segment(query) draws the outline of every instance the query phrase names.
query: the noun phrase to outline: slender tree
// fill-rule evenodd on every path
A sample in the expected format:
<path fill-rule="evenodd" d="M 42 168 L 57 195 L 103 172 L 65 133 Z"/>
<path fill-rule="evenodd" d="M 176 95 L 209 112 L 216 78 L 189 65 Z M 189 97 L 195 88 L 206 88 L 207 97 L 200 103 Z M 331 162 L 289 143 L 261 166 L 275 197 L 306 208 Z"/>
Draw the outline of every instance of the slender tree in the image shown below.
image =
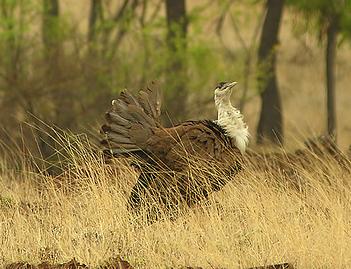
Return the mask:
<path fill-rule="evenodd" d="M 326 89 L 327 95 L 326 93 L 327 99 L 327 128 L 328 134 L 336 140 L 336 124 L 335 91 L 335 66 L 336 50 L 338 30 L 338 20 L 339 20 L 338 16 L 331 16 L 328 22 L 327 29 L 327 42 L 325 55 L 326 63 L 325 67 L 326 69 Z"/>
<path fill-rule="evenodd" d="M 102 1 L 100 0 L 91 0 L 91 5 L 90 9 L 89 22 L 88 37 L 88 41 L 93 42 L 91 41 L 95 40 L 96 34 L 97 23 L 100 17 L 101 20 L 102 14 Z"/>
<path fill-rule="evenodd" d="M 336 140 L 337 137 L 336 100 L 335 60 L 337 51 L 337 41 L 340 34 L 350 37 L 351 30 L 351 2 L 343 0 L 327 1 L 329 0 L 312 0 L 308 1 L 304 0 L 288 0 L 288 3 L 304 14 L 307 19 L 315 18 L 317 22 L 318 34 L 321 39 L 326 42 L 325 47 L 325 70 L 326 92 L 327 122 L 326 121 L 328 134 Z"/>
<path fill-rule="evenodd" d="M 63 86 L 59 82 L 65 79 L 66 75 L 64 65 L 65 65 L 64 56 L 65 56 L 63 44 L 64 30 L 61 23 L 59 0 L 43 0 L 43 10 L 42 35 L 45 53 L 46 67 L 46 78 L 55 89 L 51 92 L 55 107 L 54 110 L 54 115 L 53 123 L 58 126 L 64 128 L 71 128 L 75 125 L 74 106 L 74 97 L 75 92 Z"/>
<path fill-rule="evenodd" d="M 58 22 L 59 16 L 59 0 L 43 0 L 43 6 L 42 37 L 45 48 L 47 58 L 52 62 L 56 62 L 59 57 L 60 49 L 60 31 Z"/>
<path fill-rule="evenodd" d="M 166 0 L 167 31 L 167 41 L 169 52 L 169 59 L 167 78 L 167 87 L 169 87 L 166 96 L 166 100 L 169 114 L 173 119 L 180 120 L 184 115 L 187 94 L 186 87 L 186 64 L 184 55 L 186 48 L 187 25 L 186 10 L 186 5 L 185 0 Z"/>
<path fill-rule="evenodd" d="M 265 138 L 276 144 L 283 144 L 283 123 L 281 101 L 278 89 L 276 70 L 276 49 L 279 42 L 278 39 L 279 29 L 283 12 L 284 0 L 267 0 L 266 5 L 267 10 L 262 30 L 258 53 L 258 62 L 260 73 L 258 78 L 261 101 L 261 109 L 259 121 L 257 129 L 257 143 L 262 144 Z"/>

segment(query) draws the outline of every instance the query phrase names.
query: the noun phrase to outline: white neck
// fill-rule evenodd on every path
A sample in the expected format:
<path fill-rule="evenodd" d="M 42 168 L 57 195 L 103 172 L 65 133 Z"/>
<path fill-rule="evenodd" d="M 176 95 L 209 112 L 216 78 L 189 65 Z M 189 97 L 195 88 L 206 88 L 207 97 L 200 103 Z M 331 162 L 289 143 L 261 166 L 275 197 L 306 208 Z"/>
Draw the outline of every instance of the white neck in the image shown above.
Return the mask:
<path fill-rule="evenodd" d="M 231 103 L 229 97 L 227 98 L 215 98 L 215 102 L 218 112 L 218 118 L 217 123 L 226 131 L 228 136 L 229 136 L 235 140 L 235 145 L 243 155 L 248 144 L 248 140 L 249 136 L 248 127 L 243 120 L 243 116 L 238 109 L 235 108 Z"/>

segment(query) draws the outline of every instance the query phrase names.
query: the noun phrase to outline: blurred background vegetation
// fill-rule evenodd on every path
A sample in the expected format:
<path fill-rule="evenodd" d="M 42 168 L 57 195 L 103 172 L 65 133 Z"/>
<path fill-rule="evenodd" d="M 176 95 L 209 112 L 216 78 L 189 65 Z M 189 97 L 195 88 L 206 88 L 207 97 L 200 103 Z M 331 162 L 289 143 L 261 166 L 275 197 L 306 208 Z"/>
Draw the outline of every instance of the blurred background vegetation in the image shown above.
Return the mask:
<path fill-rule="evenodd" d="M 137 91 L 153 80 L 158 80 L 164 92 L 163 104 L 165 125 L 186 119 L 217 118 L 213 100 L 213 90 L 217 82 L 235 80 L 240 82 L 232 100 L 243 112 L 251 130 L 251 145 L 270 143 L 292 147 L 297 139 L 327 133 L 334 136 L 343 148 L 351 143 L 351 123 L 349 118 L 351 107 L 350 79 L 351 69 L 351 0 L 121 0 L 0 0 L 0 121 L 2 126 L 1 139 L 4 145 L 22 143 L 42 157 L 49 158 L 54 152 L 55 142 L 50 136 L 52 126 L 78 133 L 96 134 L 112 99 L 124 88 Z"/>

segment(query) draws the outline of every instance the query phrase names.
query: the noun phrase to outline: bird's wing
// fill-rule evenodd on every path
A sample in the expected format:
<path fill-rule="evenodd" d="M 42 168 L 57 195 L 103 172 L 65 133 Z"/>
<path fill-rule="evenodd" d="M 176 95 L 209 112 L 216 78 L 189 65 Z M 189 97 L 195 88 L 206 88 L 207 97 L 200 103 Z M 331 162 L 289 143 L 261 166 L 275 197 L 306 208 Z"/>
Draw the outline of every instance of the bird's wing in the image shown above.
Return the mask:
<path fill-rule="evenodd" d="M 155 156 L 159 156 L 162 161 L 171 169 L 177 171 L 184 171 L 189 164 L 189 160 L 196 160 L 197 162 L 222 164 L 221 166 L 227 165 L 228 167 L 233 164 L 233 159 L 240 153 L 229 138 L 225 135 L 224 131 L 217 127 L 213 122 L 207 121 L 187 121 L 173 128 L 161 129 L 148 141 L 148 148 Z"/>
<path fill-rule="evenodd" d="M 242 156 L 240 152 L 227 137 L 223 131 L 218 128 L 214 128 L 206 121 L 183 122 L 172 130 L 168 130 L 174 142 L 169 142 L 168 152 L 164 152 L 163 162 L 174 171 L 180 172 L 184 177 L 178 176 L 177 186 L 187 201 L 194 200 L 200 194 L 206 196 L 213 191 L 218 191 L 241 170 L 242 164 Z"/>

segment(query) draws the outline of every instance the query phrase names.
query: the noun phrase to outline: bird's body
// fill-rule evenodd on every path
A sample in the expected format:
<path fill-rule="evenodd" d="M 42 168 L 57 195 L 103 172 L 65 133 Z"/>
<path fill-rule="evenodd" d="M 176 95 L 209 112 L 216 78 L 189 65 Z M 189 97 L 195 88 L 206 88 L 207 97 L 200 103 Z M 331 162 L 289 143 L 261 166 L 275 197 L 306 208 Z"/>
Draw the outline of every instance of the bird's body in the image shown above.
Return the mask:
<path fill-rule="evenodd" d="M 141 162 L 141 174 L 133 190 L 129 201 L 132 207 L 138 207 L 142 190 L 148 187 L 150 182 L 155 176 L 155 171 L 170 171 L 174 174 L 179 174 L 183 184 L 191 185 L 189 174 L 190 168 L 190 160 L 194 160 L 194 164 L 206 166 L 205 170 L 210 182 L 210 190 L 219 190 L 226 183 L 214 179 L 213 174 L 227 176 L 236 174 L 240 169 L 240 156 L 244 153 L 247 143 L 248 135 L 247 128 L 242 119 L 241 113 L 229 104 L 230 92 L 224 90 L 235 86 L 227 83 L 219 93 L 215 92 L 215 100 L 219 115 L 217 122 L 207 120 L 187 121 L 170 128 L 163 128 L 159 122 L 160 110 L 160 103 L 157 91 L 149 88 L 145 91 L 140 91 L 137 98 L 126 92 L 122 92 L 117 100 L 113 101 L 111 110 L 106 113 L 107 123 L 101 128 L 106 137 L 101 143 L 106 147 L 105 152 L 116 157 L 130 155 L 138 158 Z M 188 186 L 182 186 L 181 194 L 188 204 L 192 204 L 189 198 L 195 195 L 187 197 L 189 190 Z M 209 191 L 207 188 L 201 192 L 207 197 Z"/>

